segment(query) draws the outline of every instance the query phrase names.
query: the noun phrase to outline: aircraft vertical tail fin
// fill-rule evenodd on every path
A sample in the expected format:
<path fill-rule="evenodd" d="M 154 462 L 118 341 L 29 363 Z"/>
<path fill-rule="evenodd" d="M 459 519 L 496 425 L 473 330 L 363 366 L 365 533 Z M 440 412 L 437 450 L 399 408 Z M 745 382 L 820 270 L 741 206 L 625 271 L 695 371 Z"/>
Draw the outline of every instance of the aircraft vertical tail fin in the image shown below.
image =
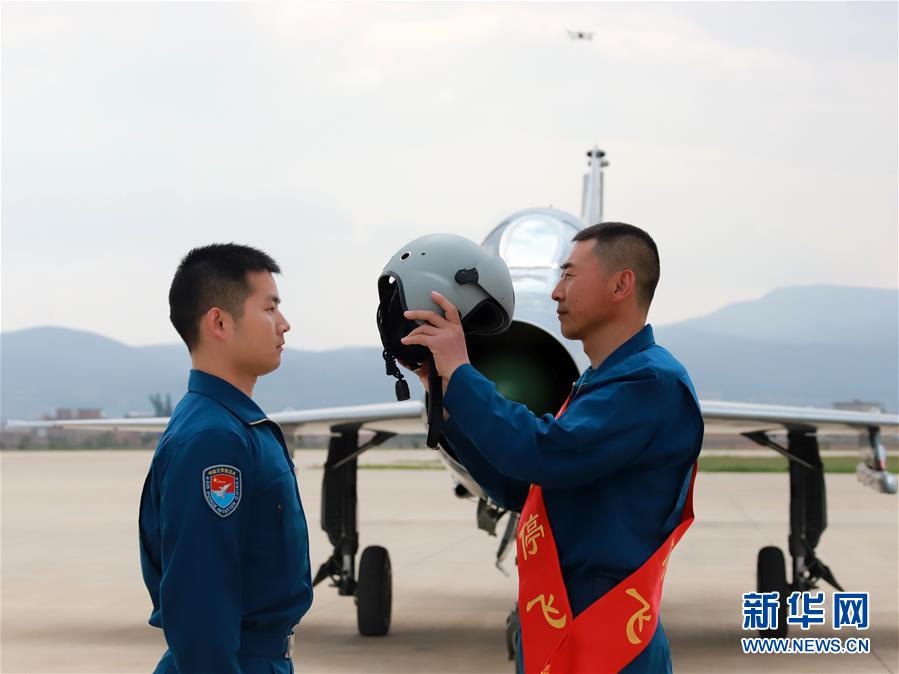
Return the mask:
<path fill-rule="evenodd" d="M 581 219 L 585 226 L 588 226 L 602 222 L 603 214 L 603 174 L 602 169 L 609 164 L 605 158 L 605 152 L 595 146 L 587 151 L 589 172 L 583 176 L 582 210 Z"/>

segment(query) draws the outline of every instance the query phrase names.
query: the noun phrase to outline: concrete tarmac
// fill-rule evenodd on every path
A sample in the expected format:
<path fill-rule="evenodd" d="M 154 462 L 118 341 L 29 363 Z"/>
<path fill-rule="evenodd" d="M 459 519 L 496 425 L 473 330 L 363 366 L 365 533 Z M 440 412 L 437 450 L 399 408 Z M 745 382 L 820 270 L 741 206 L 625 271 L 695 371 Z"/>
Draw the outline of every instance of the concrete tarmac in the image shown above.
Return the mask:
<path fill-rule="evenodd" d="M 165 648 L 162 633 L 146 624 L 151 605 L 140 577 L 136 509 L 151 453 L 143 451 L 5 452 L 0 455 L 0 669 L 3 673 L 62 672 L 150 672 Z M 446 471 L 398 469 L 397 464 L 433 461 L 426 450 L 407 452 L 375 450 L 363 456 L 363 464 L 378 466 L 359 472 L 361 545 L 385 545 L 393 562 L 394 604 L 392 632 L 387 638 L 362 638 L 356 633 L 354 603 L 323 584 L 316 589 L 314 605 L 299 628 L 295 662 L 298 672 L 512 672 L 504 644 L 504 623 L 516 594 L 515 568 L 508 559 L 509 579 L 492 567 L 498 540 L 475 529 L 475 502 L 454 498 Z M 669 635 L 675 672 L 899 672 L 897 597 L 897 497 L 881 495 L 859 485 L 851 475 L 828 475 L 829 526 L 817 551 L 846 589 L 871 591 L 871 628 L 864 632 L 815 627 L 805 633 L 795 628 L 790 636 L 868 637 L 873 653 L 866 655 L 742 655 L 739 638 L 755 635 L 741 630 L 741 593 L 754 590 L 756 550 L 765 545 L 786 545 L 788 488 L 786 475 L 701 473 L 696 486 L 696 522 L 671 557 L 661 618 Z M 310 528 L 313 572 L 331 551 L 319 524 L 323 451 L 304 450 L 297 453 L 300 486 Z"/>

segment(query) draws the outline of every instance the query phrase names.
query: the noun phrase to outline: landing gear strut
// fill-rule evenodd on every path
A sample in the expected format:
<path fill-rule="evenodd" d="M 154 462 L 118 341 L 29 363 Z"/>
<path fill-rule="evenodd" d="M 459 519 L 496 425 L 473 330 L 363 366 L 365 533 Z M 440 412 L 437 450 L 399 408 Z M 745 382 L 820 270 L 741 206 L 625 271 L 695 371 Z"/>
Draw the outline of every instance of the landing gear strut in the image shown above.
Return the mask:
<path fill-rule="evenodd" d="M 770 546 L 760 549 L 757 564 L 757 591 L 762 592 L 780 591 L 780 608 L 777 629 L 759 631 L 759 635 L 765 637 L 781 637 L 787 634 L 786 612 L 787 598 L 793 591 L 804 591 L 816 588 L 819 580 L 823 580 L 838 590 L 843 590 L 828 567 L 816 556 L 815 550 L 827 525 L 824 474 L 816 433 L 808 430 L 796 429 L 788 431 L 788 448 L 778 445 L 764 431 L 744 434 L 755 442 L 779 452 L 789 460 L 790 499 L 789 550 L 792 561 L 792 582 L 787 582 L 785 558 L 781 548 Z"/>
<path fill-rule="evenodd" d="M 313 581 L 314 587 L 328 577 L 340 596 L 352 596 L 356 598 L 358 631 L 365 636 L 383 636 L 389 632 L 392 606 L 392 581 L 390 560 L 386 549 L 379 546 L 371 546 L 364 549 L 361 556 L 358 577 L 356 573 L 355 559 L 359 546 L 357 523 L 357 457 L 363 452 L 393 437 L 393 433 L 377 432 L 371 440 L 360 446 L 358 425 L 333 427 L 322 483 L 321 525 L 334 548 L 331 557 L 321 565 Z"/>

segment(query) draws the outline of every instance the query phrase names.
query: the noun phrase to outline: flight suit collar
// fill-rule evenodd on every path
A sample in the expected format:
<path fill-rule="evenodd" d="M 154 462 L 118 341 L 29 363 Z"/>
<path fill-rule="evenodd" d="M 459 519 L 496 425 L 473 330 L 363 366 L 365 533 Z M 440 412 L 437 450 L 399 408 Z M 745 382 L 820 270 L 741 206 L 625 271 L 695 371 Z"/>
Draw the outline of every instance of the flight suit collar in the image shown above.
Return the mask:
<path fill-rule="evenodd" d="M 631 356 L 655 344 L 652 326 L 648 324 L 621 345 L 608 357 L 602 362 L 597 370 L 607 370 Z"/>
<path fill-rule="evenodd" d="M 582 384 L 587 383 L 595 376 L 610 369 L 623 361 L 629 357 L 655 344 L 653 329 L 650 324 L 646 324 L 643 328 L 622 344 L 611 354 L 596 368 L 588 367 L 583 376 L 581 382 Z"/>
<path fill-rule="evenodd" d="M 197 392 L 212 398 L 224 406 L 242 421 L 248 425 L 256 423 L 266 419 L 266 415 L 252 399 L 230 383 L 218 377 L 197 369 L 191 369 L 189 377 L 188 390 L 192 392 Z"/>

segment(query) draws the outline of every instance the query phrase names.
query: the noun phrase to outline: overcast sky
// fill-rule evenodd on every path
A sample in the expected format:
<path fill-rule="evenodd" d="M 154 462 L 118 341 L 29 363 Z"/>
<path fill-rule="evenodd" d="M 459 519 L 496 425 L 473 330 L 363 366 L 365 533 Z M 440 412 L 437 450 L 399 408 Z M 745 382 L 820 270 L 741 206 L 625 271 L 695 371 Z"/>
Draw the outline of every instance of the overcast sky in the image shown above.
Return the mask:
<path fill-rule="evenodd" d="M 412 237 L 441 230 L 480 240 L 506 214 L 525 207 L 553 205 L 578 214 L 585 151 L 595 143 L 608 152 L 605 217 L 644 226 L 658 241 L 664 271 L 649 320 L 657 324 L 674 322 L 787 285 L 824 283 L 895 288 L 897 283 L 897 7 L 896 3 L 361 4 L 202 3 L 2 4 L 2 330 L 49 324 L 91 330 L 135 346 L 178 340 L 168 321 L 167 289 L 179 258 L 191 247 L 221 240 L 248 243 L 272 253 L 285 270 L 278 283 L 292 327 L 288 346 L 311 349 L 375 343 L 376 277 L 391 254 Z M 593 41 L 572 41 L 565 29 L 595 32 Z"/>

